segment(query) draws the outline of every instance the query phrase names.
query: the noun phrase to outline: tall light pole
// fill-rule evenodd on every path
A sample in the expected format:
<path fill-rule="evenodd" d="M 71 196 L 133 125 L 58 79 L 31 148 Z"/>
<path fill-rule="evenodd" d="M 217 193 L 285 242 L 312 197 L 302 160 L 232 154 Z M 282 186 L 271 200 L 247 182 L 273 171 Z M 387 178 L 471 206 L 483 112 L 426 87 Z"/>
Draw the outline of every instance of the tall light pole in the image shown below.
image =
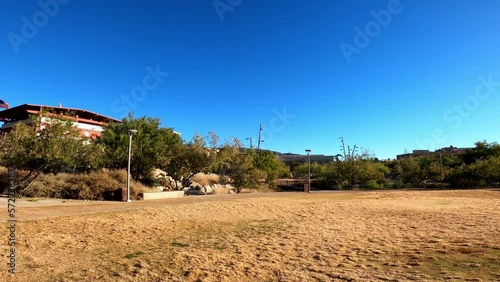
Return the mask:
<path fill-rule="evenodd" d="M 127 182 L 127 202 L 131 202 L 130 195 L 130 191 L 131 173 L 131 154 L 132 140 L 132 136 L 137 133 L 137 130 L 131 129 L 128 131 L 129 137 L 129 144 L 128 159 L 128 163 Z"/>
<path fill-rule="evenodd" d="M 309 149 L 304 150 L 306 151 L 308 158 L 308 193 L 312 192 L 311 191 L 311 171 L 310 156 L 311 150 Z"/>

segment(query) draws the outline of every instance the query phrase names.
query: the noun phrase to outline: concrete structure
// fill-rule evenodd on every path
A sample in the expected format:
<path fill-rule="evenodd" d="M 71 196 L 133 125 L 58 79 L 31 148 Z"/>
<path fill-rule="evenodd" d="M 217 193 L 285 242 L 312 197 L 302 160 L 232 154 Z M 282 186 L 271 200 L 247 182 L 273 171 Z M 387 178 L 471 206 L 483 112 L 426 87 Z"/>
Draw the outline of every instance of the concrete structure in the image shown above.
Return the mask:
<path fill-rule="evenodd" d="M 161 192 L 146 192 L 140 195 L 141 197 L 142 195 L 143 200 L 151 200 L 162 199 L 177 198 L 184 197 L 184 191 L 163 191 Z"/>
<path fill-rule="evenodd" d="M 1 134 L 10 131 L 14 125 L 21 122 L 29 124 L 32 122 L 30 118 L 31 115 L 40 116 L 42 126 L 50 122 L 50 117 L 62 117 L 73 121 L 75 125 L 80 131 L 81 135 L 93 139 L 95 139 L 101 135 L 104 130 L 102 127 L 112 122 L 122 123 L 120 120 L 109 117 L 89 111 L 81 109 L 50 106 L 30 104 L 24 104 L 6 110 L 0 111 L 0 121 L 4 122 L 1 128 Z M 42 112 L 44 116 L 42 118 Z"/>

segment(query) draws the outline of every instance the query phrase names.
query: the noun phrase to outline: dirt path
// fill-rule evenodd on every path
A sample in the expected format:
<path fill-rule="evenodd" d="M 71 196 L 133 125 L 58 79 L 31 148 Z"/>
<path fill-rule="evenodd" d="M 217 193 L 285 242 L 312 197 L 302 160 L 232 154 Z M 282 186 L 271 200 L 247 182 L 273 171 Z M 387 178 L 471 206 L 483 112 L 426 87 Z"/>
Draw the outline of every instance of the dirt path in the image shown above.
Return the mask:
<path fill-rule="evenodd" d="M 34 201 L 25 198 L 16 200 L 16 219 L 19 221 L 48 218 L 55 218 L 65 216 L 106 213 L 107 212 L 123 211 L 166 206 L 173 205 L 178 205 L 198 203 L 210 203 L 216 201 L 229 201 L 237 199 L 242 199 L 260 197 L 268 197 L 279 196 L 280 193 L 247 193 L 237 195 L 226 194 L 199 196 L 188 196 L 179 198 L 159 200 L 139 201 L 135 201 L 130 203 L 106 201 L 91 201 L 71 200 L 49 199 L 42 199 Z M 0 198 L 0 206 L 7 208 L 8 198 Z M 4 222 L 9 218 L 7 212 L 0 213 L 0 220 Z"/>
<path fill-rule="evenodd" d="M 38 199 L 34 200 L 26 198 L 16 199 L 16 219 L 19 221 L 67 216 L 104 213 L 109 212 L 133 210 L 174 205 L 179 205 L 199 203 L 208 203 L 220 201 L 230 201 L 239 199 L 256 198 L 263 197 L 270 198 L 281 197 L 284 195 L 303 195 L 299 192 L 270 192 L 268 193 L 252 193 L 230 194 L 224 194 L 200 196 L 187 196 L 180 198 L 166 199 L 162 200 L 134 201 L 130 203 L 110 201 L 91 201 L 75 200 L 53 199 Z M 371 193 L 363 191 L 318 191 L 311 194 L 340 193 L 346 194 L 357 193 Z M 5 222 L 9 219 L 8 212 L 0 213 L 0 221 Z M 7 208 L 8 199 L 3 196 L 0 200 L 0 206 Z M 388 191 L 394 193 L 403 192 L 403 190 Z"/>

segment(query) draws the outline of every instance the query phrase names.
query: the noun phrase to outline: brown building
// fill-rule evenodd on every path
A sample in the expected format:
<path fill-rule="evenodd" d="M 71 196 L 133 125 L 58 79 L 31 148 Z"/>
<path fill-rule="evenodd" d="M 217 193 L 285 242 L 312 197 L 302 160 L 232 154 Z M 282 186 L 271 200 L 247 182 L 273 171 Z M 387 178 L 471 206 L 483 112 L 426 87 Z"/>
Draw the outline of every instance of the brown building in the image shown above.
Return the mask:
<path fill-rule="evenodd" d="M 397 155 L 397 160 L 406 159 L 404 158 L 413 157 L 418 157 L 435 156 L 439 156 L 440 152 L 443 155 L 458 155 L 465 154 L 467 150 L 472 148 L 459 148 L 452 146 L 448 146 L 450 147 L 445 147 L 434 151 L 426 150 L 413 150 L 412 153 Z"/>
<path fill-rule="evenodd" d="M 4 121 L 0 132 L 2 134 L 11 130 L 14 125 L 21 122 L 28 124 L 32 122 L 30 118 L 31 115 L 36 115 L 41 116 L 44 112 L 44 116 L 41 121 L 42 124 L 47 123 L 50 116 L 67 118 L 74 121 L 74 125 L 80 130 L 82 136 L 84 136 L 95 139 L 101 135 L 104 130 L 104 126 L 112 122 L 122 123 L 120 120 L 109 117 L 89 111 L 81 109 L 49 106 L 30 104 L 24 104 L 19 106 L 13 107 L 6 110 L 0 111 L 0 121 Z"/>

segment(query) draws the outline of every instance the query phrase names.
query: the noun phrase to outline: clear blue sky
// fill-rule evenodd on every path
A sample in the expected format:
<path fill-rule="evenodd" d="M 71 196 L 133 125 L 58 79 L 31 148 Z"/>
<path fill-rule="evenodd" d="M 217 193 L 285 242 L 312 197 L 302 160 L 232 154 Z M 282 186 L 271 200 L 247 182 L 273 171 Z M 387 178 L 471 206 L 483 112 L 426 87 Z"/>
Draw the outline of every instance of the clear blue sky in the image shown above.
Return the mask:
<path fill-rule="evenodd" d="M 477 140 L 500 141 L 500 31 L 500 2 L 496 0 L 475 1 L 471 0 L 444 1 L 416 0 L 387 1 L 319 0 L 219 0 L 215 8 L 212 0 L 159 0 L 125 1 L 41 0 L 51 4 L 44 8 L 35 1 L 0 2 L 0 52 L 0 97 L 12 106 L 29 103 L 82 108 L 118 118 L 130 110 L 137 116 L 159 117 L 164 125 L 182 133 L 189 140 L 195 132 L 205 133 L 214 129 L 223 140 L 235 136 L 242 140 L 251 136 L 256 140 L 260 123 L 265 124 L 263 148 L 286 152 L 303 153 L 306 147 L 319 154 L 336 154 L 340 152 L 339 136 L 343 136 L 347 144 L 370 149 L 380 158 L 392 158 L 408 149 L 433 149 L 452 145 L 469 148 Z M 155 79 L 149 76 L 157 67 L 160 73 Z M 481 83 L 479 77 L 483 77 L 491 83 Z"/>

